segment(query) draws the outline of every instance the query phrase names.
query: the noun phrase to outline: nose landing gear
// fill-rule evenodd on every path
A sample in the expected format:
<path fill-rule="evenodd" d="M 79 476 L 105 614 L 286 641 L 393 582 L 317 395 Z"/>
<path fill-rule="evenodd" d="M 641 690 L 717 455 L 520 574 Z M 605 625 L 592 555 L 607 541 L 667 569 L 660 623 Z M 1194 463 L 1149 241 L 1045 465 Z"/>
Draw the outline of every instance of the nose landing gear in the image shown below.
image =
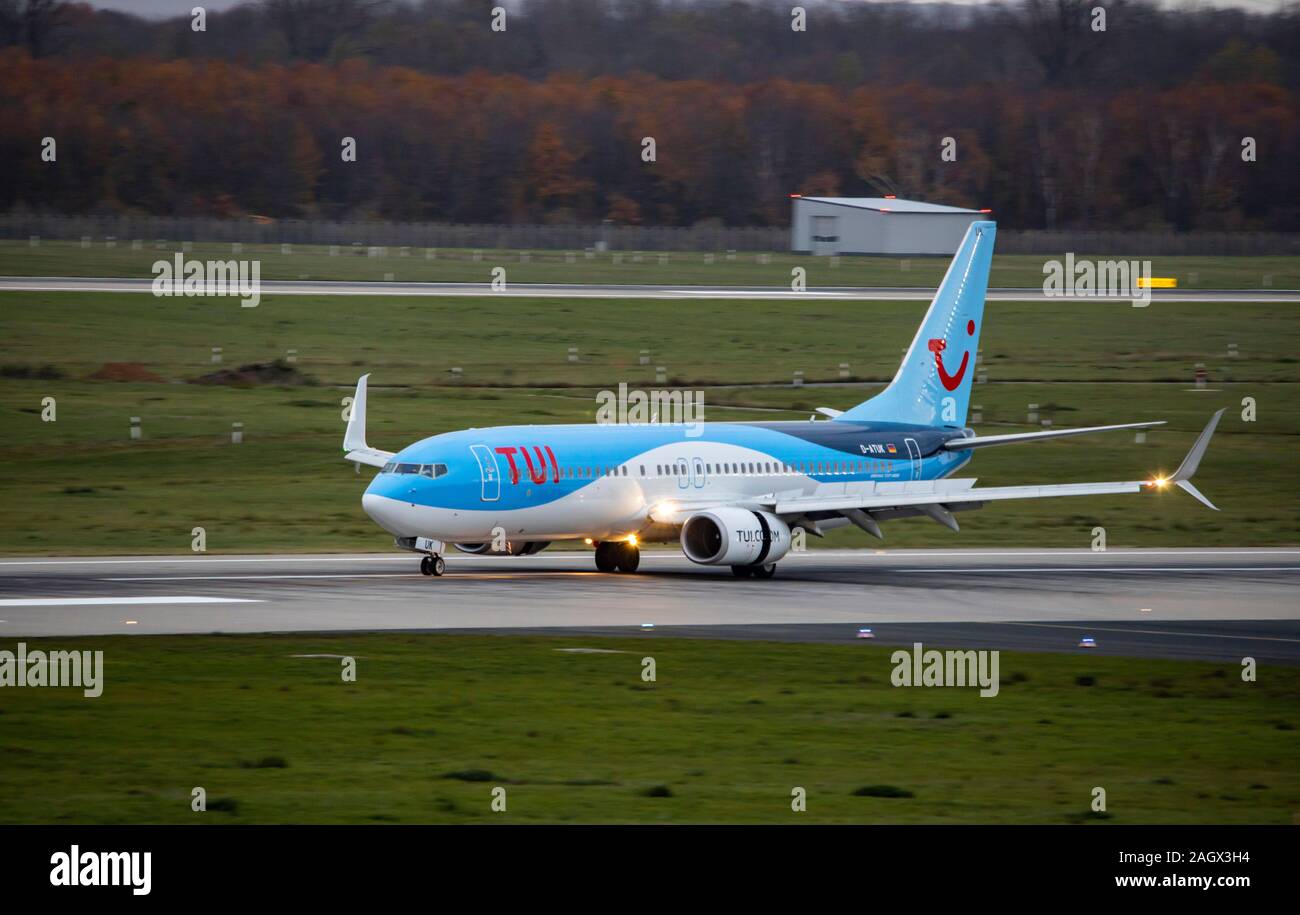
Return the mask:
<path fill-rule="evenodd" d="M 445 559 L 440 555 L 427 555 L 421 559 L 420 570 L 423 575 L 436 577 L 444 575 L 445 570 Z"/>

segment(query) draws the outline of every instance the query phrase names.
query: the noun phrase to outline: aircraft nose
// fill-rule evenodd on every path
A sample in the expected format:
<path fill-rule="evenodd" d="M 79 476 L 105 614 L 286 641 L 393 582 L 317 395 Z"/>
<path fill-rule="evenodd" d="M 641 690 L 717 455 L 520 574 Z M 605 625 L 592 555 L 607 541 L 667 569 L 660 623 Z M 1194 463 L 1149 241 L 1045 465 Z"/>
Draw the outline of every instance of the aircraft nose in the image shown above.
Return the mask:
<path fill-rule="evenodd" d="M 367 491 L 362 497 L 362 506 L 364 511 L 379 525 L 396 536 L 408 536 L 409 532 L 405 530 L 402 521 L 402 505 L 388 498 Z"/>

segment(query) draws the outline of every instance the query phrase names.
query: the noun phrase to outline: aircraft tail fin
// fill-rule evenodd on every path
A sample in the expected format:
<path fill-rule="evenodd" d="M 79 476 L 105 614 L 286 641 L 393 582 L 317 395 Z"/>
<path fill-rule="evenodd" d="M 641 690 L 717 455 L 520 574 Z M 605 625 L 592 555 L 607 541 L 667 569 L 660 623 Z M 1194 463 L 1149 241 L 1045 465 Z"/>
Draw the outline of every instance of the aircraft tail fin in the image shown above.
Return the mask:
<path fill-rule="evenodd" d="M 997 224 L 992 221 L 972 221 L 895 376 L 883 392 L 835 417 L 834 421 L 883 421 L 960 428 L 966 424 Z"/>

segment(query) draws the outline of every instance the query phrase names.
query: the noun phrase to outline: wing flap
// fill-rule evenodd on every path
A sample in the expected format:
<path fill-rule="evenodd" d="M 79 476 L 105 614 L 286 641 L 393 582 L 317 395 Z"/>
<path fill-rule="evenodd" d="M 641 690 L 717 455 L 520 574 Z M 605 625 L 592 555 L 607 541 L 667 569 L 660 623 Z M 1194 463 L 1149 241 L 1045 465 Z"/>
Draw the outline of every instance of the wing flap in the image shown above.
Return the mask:
<path fill-rule="evenodd" d="M 874 510 L 913 506 L 941 505 L 1021 499 L 1100 495 L 1138 492 L 1155 484 L 1149 481 L 1132 481 L 973 488 L 974 480 L 954 482 L 965 482 L 967 486 L 924 491 L 904 491 L 851 496 L 794 498 L 775 502 L 773 510 L 778 515 L 825 511 L 841 512 L 852 509 Z"/>

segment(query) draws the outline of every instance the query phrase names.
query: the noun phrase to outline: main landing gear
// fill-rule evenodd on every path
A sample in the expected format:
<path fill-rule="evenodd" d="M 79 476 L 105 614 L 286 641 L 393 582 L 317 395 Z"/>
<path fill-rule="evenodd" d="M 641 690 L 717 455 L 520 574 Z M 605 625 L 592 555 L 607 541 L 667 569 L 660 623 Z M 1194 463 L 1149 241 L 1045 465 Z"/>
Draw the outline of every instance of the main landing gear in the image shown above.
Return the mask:
<path fill-rule="evenodd" d="M 640 555 L 638 546 L 632 543 L 623 541 L 605 541 L 597 544 L 595 550 L 595 561 L 598 572 L 612 572 L 616 570 L 628 573 L 635 572 L 639 566 Z"/>
<path fill-rule="evenodd" d="M 423 575 L 430 576 L 442 576 L 445 571 L 445 559 L 440 555 L 427 555 L 422 558 L 420 566 L 420 570 Z"/>
<path fill-rule="evenodd" d="M 742 578 L 751 577 L 761 579 L 770 579 L 775 575 L 776 567 L 776 563 L 770 563 L 759 565 L 733 565 L 731 568 L 734 575 L 738 578 Z"/>

